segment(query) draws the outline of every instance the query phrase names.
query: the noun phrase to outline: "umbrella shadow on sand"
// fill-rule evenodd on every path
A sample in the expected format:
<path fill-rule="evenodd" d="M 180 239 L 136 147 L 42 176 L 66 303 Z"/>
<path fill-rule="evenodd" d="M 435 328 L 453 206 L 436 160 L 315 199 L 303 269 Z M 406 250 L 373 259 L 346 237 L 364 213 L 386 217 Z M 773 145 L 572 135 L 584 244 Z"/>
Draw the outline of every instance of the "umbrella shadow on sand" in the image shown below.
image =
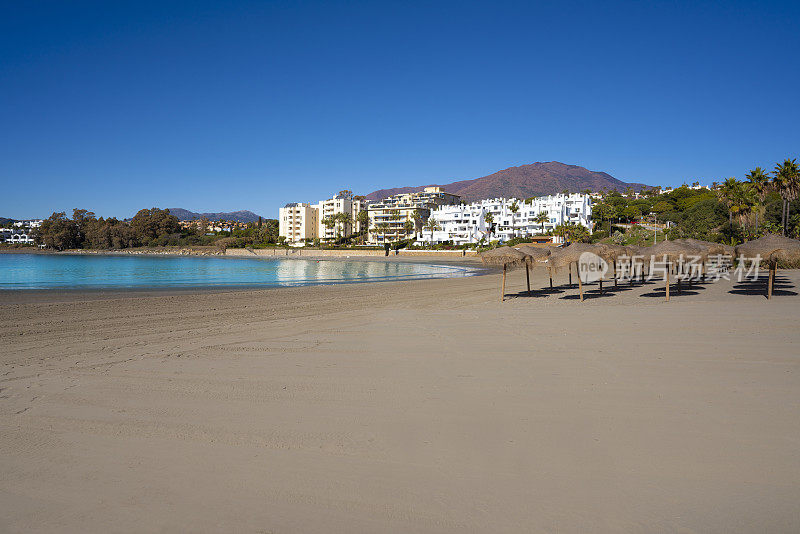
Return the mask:
<path fill-rule="evenodd" d="M 758 295 L 765 296 L 765 289 L 767 285 L 769 276 L 767 272 L 759 275 L 758 280 L 744 280 L 736 283 L 728 293 L 740 295 Z M 790 290 L 797 288 L 786 277 L 776 273 L 773 284 L 773 296 L 797 296 L 798 292 Z"/>
<path fill-rule="evenodd" d="M 564 292 L 553 288 L 552 290 L 548 288 L 544 289 L 534 289 L 532 288 L 530 292 L 524 290 L 514 293 L 506 293 L 505 298 L 507 300 L 519 298 L 525 299 L 526 298 L 545 298 L 549 296 L 554 293 L 559 293 Z"/>
<path fill-rule="evenodd" d="M 590 284 L 585 283 L 583 291 L 584 295 L 584 300 L 599 298 L 613 297 L 614 295 L 610 288 L 605 283 L 601 294 L 599 288 L 599 284 L 594 283 Z M 580 300 L 580 296 L 577 292 L 572 293 L 559 297 L 561 300 Z"/>
<path fill-rule="evenodd" d="M 706 288 L 693 283 L 691 289 L 684 283 L 679 293 L 676 284 L 671 284 L 670 291 L 670 297 L 680 297 L 697 295 Z M 643 293 L 640 297 L 653 298 L 665 298 L 666 290 L 664 286 L 653 288 L 653 290 L 647 293 Z"/>

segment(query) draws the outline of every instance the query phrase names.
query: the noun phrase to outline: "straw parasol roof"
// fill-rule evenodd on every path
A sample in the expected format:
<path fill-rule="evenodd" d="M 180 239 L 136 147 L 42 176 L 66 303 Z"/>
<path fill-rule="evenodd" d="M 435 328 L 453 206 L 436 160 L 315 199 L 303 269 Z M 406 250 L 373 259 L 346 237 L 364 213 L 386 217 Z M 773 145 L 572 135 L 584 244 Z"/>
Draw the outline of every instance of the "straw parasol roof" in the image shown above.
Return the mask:
<path fill-rule="evenodd" d="M 549 257 L 551 253 L 551 249 L 543 247 L 534 247 L 527 245 L 519 246 L 517 250 L 531 257 L 535 261 L 545 261 Z"/>
<path fill-rule="evenodd" d="M 485 265 L 496 267 L 504 267 L 508 269 L 512 269 L 522 267 L 528 263 L 529 256 L 523 252 L 507 246 L 497 248 L 480 253 L 482 261 Z"/>
<path fill-rule="evenodd" d="M 589 252 L 597 255 L 606 260 L 609 258 L 609 252 L 603 247 L 599 247 L 589 244 L 575 242 L 563 248 L 552 250 L 550 255 L 545 262 L 547 266 L 556 269 L 578 262 L 582 254 Z"/>
<path fill-rule="evenodd" d="M 650 256 L 648 255 L 649 247 L 645 247 L 634 245 L 629 245 L 625 247 L 628 251 L 628 256 L 632 257 Z"/>
<path fill-rule="evenodd" d="M 735 247 L 735 254 L 749 259 L 753 259 L 760 255 L 762 260 L 767 262 L 771 265 L 775 264 L 779 261 L 792 262 L 800 262 L 800 241 L 794 239 L 778 236 L 773 234 L 769 234 L 755 240 L 752 240 Z"/>
<path fill-rule="evenodd" d="M 699 257 L 703 260 L 707 258 L 708 253 L 708 249 L 700 246 L 679 241 L 663 241 L 655 245 L 643 249 L 642 251 L 646 258 L 654 257 L 657 260 L 663 260 L 666 256 L 667 261 L 673 262 L 690 259 L 692 257 Z"/>
<path fill-rule="evenodd" d="M 732 247 L 717 243 L 689 238 L 676 240 L 694 246 L 705 248 L 708 254 L 715 255 L 724 255 L 733 253 Z"/>

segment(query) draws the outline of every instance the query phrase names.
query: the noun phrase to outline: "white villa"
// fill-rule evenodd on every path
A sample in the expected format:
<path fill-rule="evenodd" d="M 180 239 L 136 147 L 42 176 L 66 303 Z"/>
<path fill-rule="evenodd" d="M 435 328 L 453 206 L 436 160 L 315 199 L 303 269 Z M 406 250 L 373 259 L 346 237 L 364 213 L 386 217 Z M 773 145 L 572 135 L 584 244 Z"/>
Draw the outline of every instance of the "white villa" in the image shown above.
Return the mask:
<path fill-rule="evenodd" d="M 16 221 L 8 228 L 0 228 L 0 242 L 15 244 L 34 244 L 34 239 L 32 233 L 33 229 L 40 227 L 43 221 L 39 219 L 34 220 Z"/>
<path fill-rule="evenodd" d="M 554 230 L 556 226 L 566 223 L 580 224 L 592 230 L 591 214 L 593 199 L 587 194 L 558 195 L 534 198 L 529 204 L 517 199 L 490 199 L 467 204 L 442 206 L 431 211 L 431 217 L 435 219 L 441 228 L 432 232 L 423 231 L 417 241 L 436 244 L 450 242 L 456 245 L 476 243 L 482 239 L 506 241 L 515 237 L 523 237 L 541 234 Z M 492 214 L 491 228 L 485 221 L 487 212 Z M 518 209 L 515 214 L 510 208 L 516 203 Z M 542 222 L 538 222 L 541 213 Z"/>

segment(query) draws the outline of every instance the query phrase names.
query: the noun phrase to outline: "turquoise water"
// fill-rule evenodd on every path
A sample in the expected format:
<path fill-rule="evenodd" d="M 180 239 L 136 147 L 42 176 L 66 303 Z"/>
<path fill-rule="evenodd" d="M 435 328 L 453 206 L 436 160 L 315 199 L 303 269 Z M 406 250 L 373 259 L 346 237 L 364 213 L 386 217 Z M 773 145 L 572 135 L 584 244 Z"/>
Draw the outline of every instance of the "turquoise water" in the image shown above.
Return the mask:
<path fill-rule="evenodd" d="M 472 270 L 460 267 L 409 263 L 325 260 L 224 258 L 181 256 L 169 256 L 0 254 L 0 289 L 97 288 L 151 288 L 260 286 L 265 287 L 355 282 L 364 281 L 468 276 L 474 274 Z"/>

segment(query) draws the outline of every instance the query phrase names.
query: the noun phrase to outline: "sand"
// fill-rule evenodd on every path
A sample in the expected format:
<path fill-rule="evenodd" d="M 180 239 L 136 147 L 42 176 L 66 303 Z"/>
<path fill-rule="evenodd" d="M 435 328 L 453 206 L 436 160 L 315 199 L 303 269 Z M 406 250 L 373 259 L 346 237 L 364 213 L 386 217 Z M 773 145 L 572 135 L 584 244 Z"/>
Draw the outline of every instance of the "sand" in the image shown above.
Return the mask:
<path fill-rule="evenodd" d="M 574 290 L 523 297 L 524 273 L 510 273 L 507 303 L 498 302 L 499 275 L 460 279 L 263 290 L 195 292 L 0 292 L 0 532 L 795 532 L 800 530 L 800 295 L 800 271 L 783 271 L 771 302 L 753 288 L 721 281 L 664 301 L 660 283 L 626 290 L 577 302 Z M 545 284 L 541 273 L 534 274 L 534 288 Z"/>

